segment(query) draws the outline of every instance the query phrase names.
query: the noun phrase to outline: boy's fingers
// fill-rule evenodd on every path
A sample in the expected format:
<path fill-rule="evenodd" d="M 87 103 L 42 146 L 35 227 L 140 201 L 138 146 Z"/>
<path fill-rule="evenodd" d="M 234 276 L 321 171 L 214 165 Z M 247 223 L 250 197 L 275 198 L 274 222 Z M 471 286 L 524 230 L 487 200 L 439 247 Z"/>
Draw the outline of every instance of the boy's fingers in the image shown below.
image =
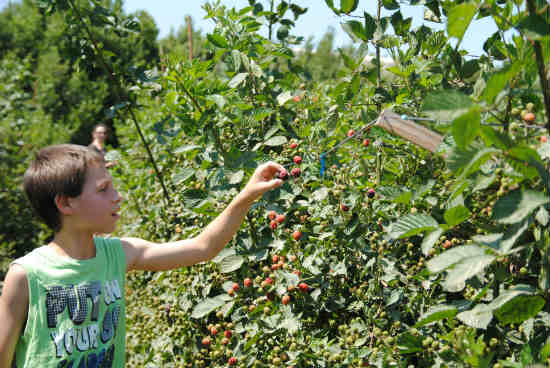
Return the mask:
<path fill-rule="evenodd" d="M 259 171 L 265 176 L 263 177 L 269 176 L 265 179 L 271 180 L 276 174 L 276 173 L 284 169 L 284 167 L 276 162 L 270 161 L 263 164 Z"/>

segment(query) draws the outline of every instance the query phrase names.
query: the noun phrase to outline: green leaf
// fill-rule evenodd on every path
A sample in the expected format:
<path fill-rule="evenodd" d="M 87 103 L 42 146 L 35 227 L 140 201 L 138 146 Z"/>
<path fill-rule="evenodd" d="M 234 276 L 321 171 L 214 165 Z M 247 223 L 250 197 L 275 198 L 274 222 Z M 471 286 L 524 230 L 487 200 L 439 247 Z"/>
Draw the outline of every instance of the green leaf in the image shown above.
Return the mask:
<path fill-rule="evenodd" d="M 477 6 L 473 3 L 468 2 L 457 5 L 450 9 L 448 16 L 447 32 L 450 37 L 456 37 L 460 43 L 467 29 L 474 17 L 477 11 Z"/>
<path fill-rule="evenodd" d="M 340 11 L 341 13 L 348 14 L 356 10 L 357 6 L 358 6 L 359 0 L 341 0 L 340 5 Z"/>
<path fill-rule="evenodd" d="M 453 227 L 459 224 L 468 219 L 471 213 L 465 206 L 460 205 L 447 210 L 444 214 L 444 218 L 446 222 L 449 227 Z"/>
<path fill-rule="evenodd" d="M 472 277 L 481 272 L 496 259 L 496 256 L 489 254 L 484 254 L 482 255 L 478 255 L 471 257 L 467 257 L 458 262 L 448 273 L 446 278 L 442 285 L 445 290 L 452 292 L 457 292 L 461 290 L 465 287 L 465 282 Z"/>
<path fill-rule="evenodd" d="M 241 59 L 241 55 L 240 51 L 234 49 L 231 53 L 234 67 L 234 71 L 237 72 L 240 70 L 242 64 Z"/>
<path fill-rule="evenodd" d="M 207 298 L 198 303 L 194 308 L 191 314 L 191 318 L 198 319 L 202 318 L 223 305 L 228 301 L 232 299 L 228 294 L 222 294 L 212 298 Z"/>
<path fill-rule="evenodd" d="M 316 190 L 316 191 L 312 193 L 312 199 L 317 202 L 320 202 L 326 199 L 327 198 L 329 193 L 327 188 L 325 187 L 323 187 Z"/>
<path fill-rule="evenodd" d="M 207 99 L 214 102 L 218 107 L 218 108 L 223 109 L 226 103 L 226 100 L 224 96 L 217 94 L 213 94 L 215 95 L 211 95 L 207 96 Z"/>
<path fill-rule="evenodd" d="M 497 95 L 503 91 L 508 83 L 515 78 L 518 73 L 521 72 L 523 64 L 520 62 L 516 62 L 511 65 L 507 65 L 500 70 L 491 75 L 487 83 L 485 91 L 483 96 L 484 100 L 491 104 L 493 103 Z"/>
<path fill-rule="evenodd" d="M 244 174 L 245 174 L 243 170 L 240 170 L 230 175 L 229 179 L 229 183 L 232 184 L 237 184 L 241 183 L 244 178 Z"/>
<path fill-rule="evenodd" d="M 207 38 L 209 42 L 220 48 L 226 48 L 230 45 L 228 45 L 228 41 L 222 36 L 220 34 L 214 33 L 212 34 L 207 34 Z"/>
<path fill-rule="evenodd" d="M 429 93 L 424 100 L 421 110 L 427 115 L 435 120 L 439 120 L 443 123 L 448 123 L 456 118 L 469 111 L 473 104 L 470 98 L 462 93 L 454 90 L 443 90 Z"/>
<path fill-rule="evenodd" d="M 465 259 L 466 259 L 484 256 L 486 254 L 486 250 L 481 247 L 476 246 L 472 245 L 464 245 L 449 250 L 444 252 L 427 262 L 427 266 L 428 270 L 432 273 L 437 273 L 443 271 L 448 268 Z"/>
<path fill-rule="evenodd" d="M 504 237 L 500 242 L 499 249 L 500 254 L 506 254 L 510 252 L 514 245 L 517 239 L 519 239 L 522 234 L 527 230 L 529 225 L 529 221 L 525 220 L 519 223 L 515 224 L 508 229 Z"/>
<path fill-rule="evenodd" d="M 228 85 L 231 88 L 235 88 L 237 87 L 247 78 L 248 74 L 249 73 L 238 73 L 240 74 L 236 74 L 231 80 Z"/>
<path fill-rule="evenodd" d="M 501 323 L 505 324 L 516 323 L 518 324 L 531 318 L 538 314 L 543 308 L 545 304 L 545 300 L 539 296 L 535 296 L 519 295 L 508 302 L 494 312 L 495 315 Z"/>
<path fill-rule="evenodd" d="M 491 126 L 483 125 L 480 130 L 480 134 L 487 147 L 488 146 L 494 146 L 497 148 L 504 150 L 511 148 L 514 144 L 508 135 L 499 131 Z"/>
<path fill-rule="evenodd" d="M 529 285 L 521 285 L 521 284 L 513 287 L 503 292 L 488 305 L 494 310 L 500 309 L 515 298 L 521 295 L 533 295 L 537 290 Z"/>
<path fill-rule="evenodd" d="M 460 116 L 453 120 L 452 125 L 452 133 L 456 143 L 460 148 L 464 148 L 471 144 L 478 135 L 480 130 L 481 124 L 481 115 L 480 111 L 477 107 L 471 109 L 466 113 Z"/>
<path fill-rule="evenodd" d="M 419 319 L 414 327 L 418 328 L 435 322 L 440 320 L 449 318 L 453 318 L 457 315 L 458 311 L 457 307 L 449 305 L 439 305 L 429 309 L 428 312 L 424 313 Z"/>
<path fill-rule="evenodd" d="M 244 258 L 242 256 L 238 255 L 231 255 L 226 257 L 219 263 L 220 267 L 220 272 L 223 273 L 229 273 L 234 271 L 240 268 L 244 262 Z"/>
<path fill-rule="evenodd" d="M 394 10 L 399 9 L 400 5 L 399 4 L 396 0 L 382 0 L 383 7 L 388 10 Z"/>
<path fill-rule="evenodd" d="M 334 1 L 332 0 L 325 0 L 325 2 L 330 9 L 335 13 L 338 15 L 340 14 L 339 9 L 337 9 L 334 5 Z"/>
<path fill-rule="evenodd" d="M 522 31 L 529 39 L 534 40 L 540 40 L 544 38 L 549 36 L 550 32 L 550 25 L 548 21 L 548 18 L 538 14 L 529 14 L 528 16 L 521 18 L 518 24 L 517 23 L 517 28 Z"/>
<path fill-rule="evenodd" d="M 377 27 L 375 19 L 368 13 L 364 11 L 364 25 L 365 35 L 367 39 L 367 40 L 371 40 L 374 36 Z"/>
<path fill-rule="evenodd" d="M 421 248 L 424 255 L 428 255 L 430 251 L 439 239 L 444 230 L 440 227 L 425 236 L 422 242 Z"/>
<path fill-rule="evenodd" d="M 410 18 L 403 19 L 401 12 L 402 11 L 398 11 L 393 13 L 391 17 L 391 21 L 392 27 L 393 27 L 396 34 L 404 37 L 404 36 L 408 34 L 410 27 L 412 23 L 412 18 L 408 17 Z"/>
<path fill-rule="evenodd" d="M 281 93 L 277 96 L 277 101 L 279 105 L 280 106 L 284 105 L 288 100 L 292 99 L 293 96 L 291 92 L 290 91 L 286 91 Z"/>
<path fill-rule="evenodd" d="M 493 211 L 493 219 L 500 223 L 507 224 L 512 224 L 520 222 L 530 215 L 533 210 L 549 202 L 549 198 L 545 193 L 528 190 L 516 190 L 499 199 L 494 206 Z"/>
<path fill-rule="evenodd" d="M 409 214 L 399 219 L 396 222 L 392 224 L 389 233 L 390 237 L 394 239 L 409 237 L 420 233 L 424 231 L 436 229 L 439 225 L 436 220 L 432 217 L 428 215 L 422 214 Z"/>
<path fill-rule="evenodd" d="M 273 146 L 279 146 L 283 145 L 287 143 L 287 138 L 283 136 L 274 136 L 276 137 L 272 137 L 263 143 L 267 146 L 275 147 Z"/>
<path fill-rule="evenodd" d="M 201 150 L 202 148 L 201 146 L 197 145 L 184 145 L 186 146 L 181 146 L 174 150 L 173 152 L 174 154 L 178 154 L 196 150 Z"/>
<path fill-rule="evenodd" d="M 397 345 L 398 350 L 402 354 L 410 354 L 418 352 L 425 350 L 422 345 L 422 335 L 415 336 L 410 333 L 406 332 L 398 336 Z"/>
<path fill-rule="evenodd" d="M 277 38 L 278 39 L 282 41 L 283 40 L 287 38 L 289 34 L 289 27 L 284 25 L 280 27 L 279 27 L 276 34 Z"/>
<path fill-rule="evenodd" d="M 486 329 L 493 317 L 493 313 L 491 308 L 484 304 L 478 304 L 472 309 L 458 314 L 457 318 L 468 326 L 479 329 Z"/>
<path fill-rule="evenodd" d="M 342 24 L 342 27 L 345 32 L 349 35 L 352 40 L 356 42 L 358 41 L 362 41 L 366 42 L 370 39 L 367 36 L 366 32 L 361 22 L 355 20 L 351 20 Z"/>

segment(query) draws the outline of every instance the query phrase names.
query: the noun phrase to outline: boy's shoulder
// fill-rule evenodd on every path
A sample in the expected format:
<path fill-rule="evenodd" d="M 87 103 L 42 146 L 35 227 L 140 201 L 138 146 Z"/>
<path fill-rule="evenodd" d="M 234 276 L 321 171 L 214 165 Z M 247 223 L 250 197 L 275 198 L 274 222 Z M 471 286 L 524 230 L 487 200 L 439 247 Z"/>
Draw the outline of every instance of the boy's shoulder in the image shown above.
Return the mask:
<path fill-rule="evenodd" d="M 40 258 L 43 257 L 43 253 L 47 247 L 46 245 L 36 248 L 23 256 L 16 259 L 11 262 L 12 265 L 15 264 L 23 266 L 28 265 L 36 265 Z"/>

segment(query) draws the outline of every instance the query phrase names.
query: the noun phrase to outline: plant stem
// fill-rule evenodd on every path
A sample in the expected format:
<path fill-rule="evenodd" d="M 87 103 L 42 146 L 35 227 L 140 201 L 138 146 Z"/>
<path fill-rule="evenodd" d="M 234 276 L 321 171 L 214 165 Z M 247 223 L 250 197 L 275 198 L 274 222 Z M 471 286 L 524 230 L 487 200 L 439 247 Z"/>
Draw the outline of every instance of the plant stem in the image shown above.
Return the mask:
<path fill-rule="evenodd" d="M 272 18 L 273 16 L 271 14 L 269 21 L 268 34 L 268 38 L 271 42 L 272 36 L 272 31 L 273 23 Z M 273 13 L 274 7 L 274 0 L 271 0 L 270 3 L 270 12 Z"/>
<path fill-rule="evenodd" d="M 547 72 L 542 52 L 542 48 L 541 44 L 539 40 L 532 41 L 534 47 L 536 60 L 538 68 L 539 78 L 543 93 L 547 119 L 546 126 L 549 136 L 550 134 L 550 90 L 549 81 L 547 79 Z M 536 0 L 527 0 L 527 7 L 529 14 L 535 16 L 537 13 L 536 4 Z"/>

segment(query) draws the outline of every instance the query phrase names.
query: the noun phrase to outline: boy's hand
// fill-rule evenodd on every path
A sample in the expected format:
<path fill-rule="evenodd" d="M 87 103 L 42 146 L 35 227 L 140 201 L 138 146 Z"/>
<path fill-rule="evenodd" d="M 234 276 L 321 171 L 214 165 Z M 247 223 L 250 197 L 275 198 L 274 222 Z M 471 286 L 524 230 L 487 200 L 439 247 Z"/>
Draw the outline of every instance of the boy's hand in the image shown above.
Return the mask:
<path fill-rule="evenodd" d="M 275 177 L 278 172 L 284 169 L 283 165 L 273 162 L 267 162 L 259 166 L 258 166 L 248 182 L 242 192 L 244 195 L 252 200 L 254 200 L 261 196 L 268 191 L 277 188 L 283 184 L 283 180 L 275 178 Z"/>

